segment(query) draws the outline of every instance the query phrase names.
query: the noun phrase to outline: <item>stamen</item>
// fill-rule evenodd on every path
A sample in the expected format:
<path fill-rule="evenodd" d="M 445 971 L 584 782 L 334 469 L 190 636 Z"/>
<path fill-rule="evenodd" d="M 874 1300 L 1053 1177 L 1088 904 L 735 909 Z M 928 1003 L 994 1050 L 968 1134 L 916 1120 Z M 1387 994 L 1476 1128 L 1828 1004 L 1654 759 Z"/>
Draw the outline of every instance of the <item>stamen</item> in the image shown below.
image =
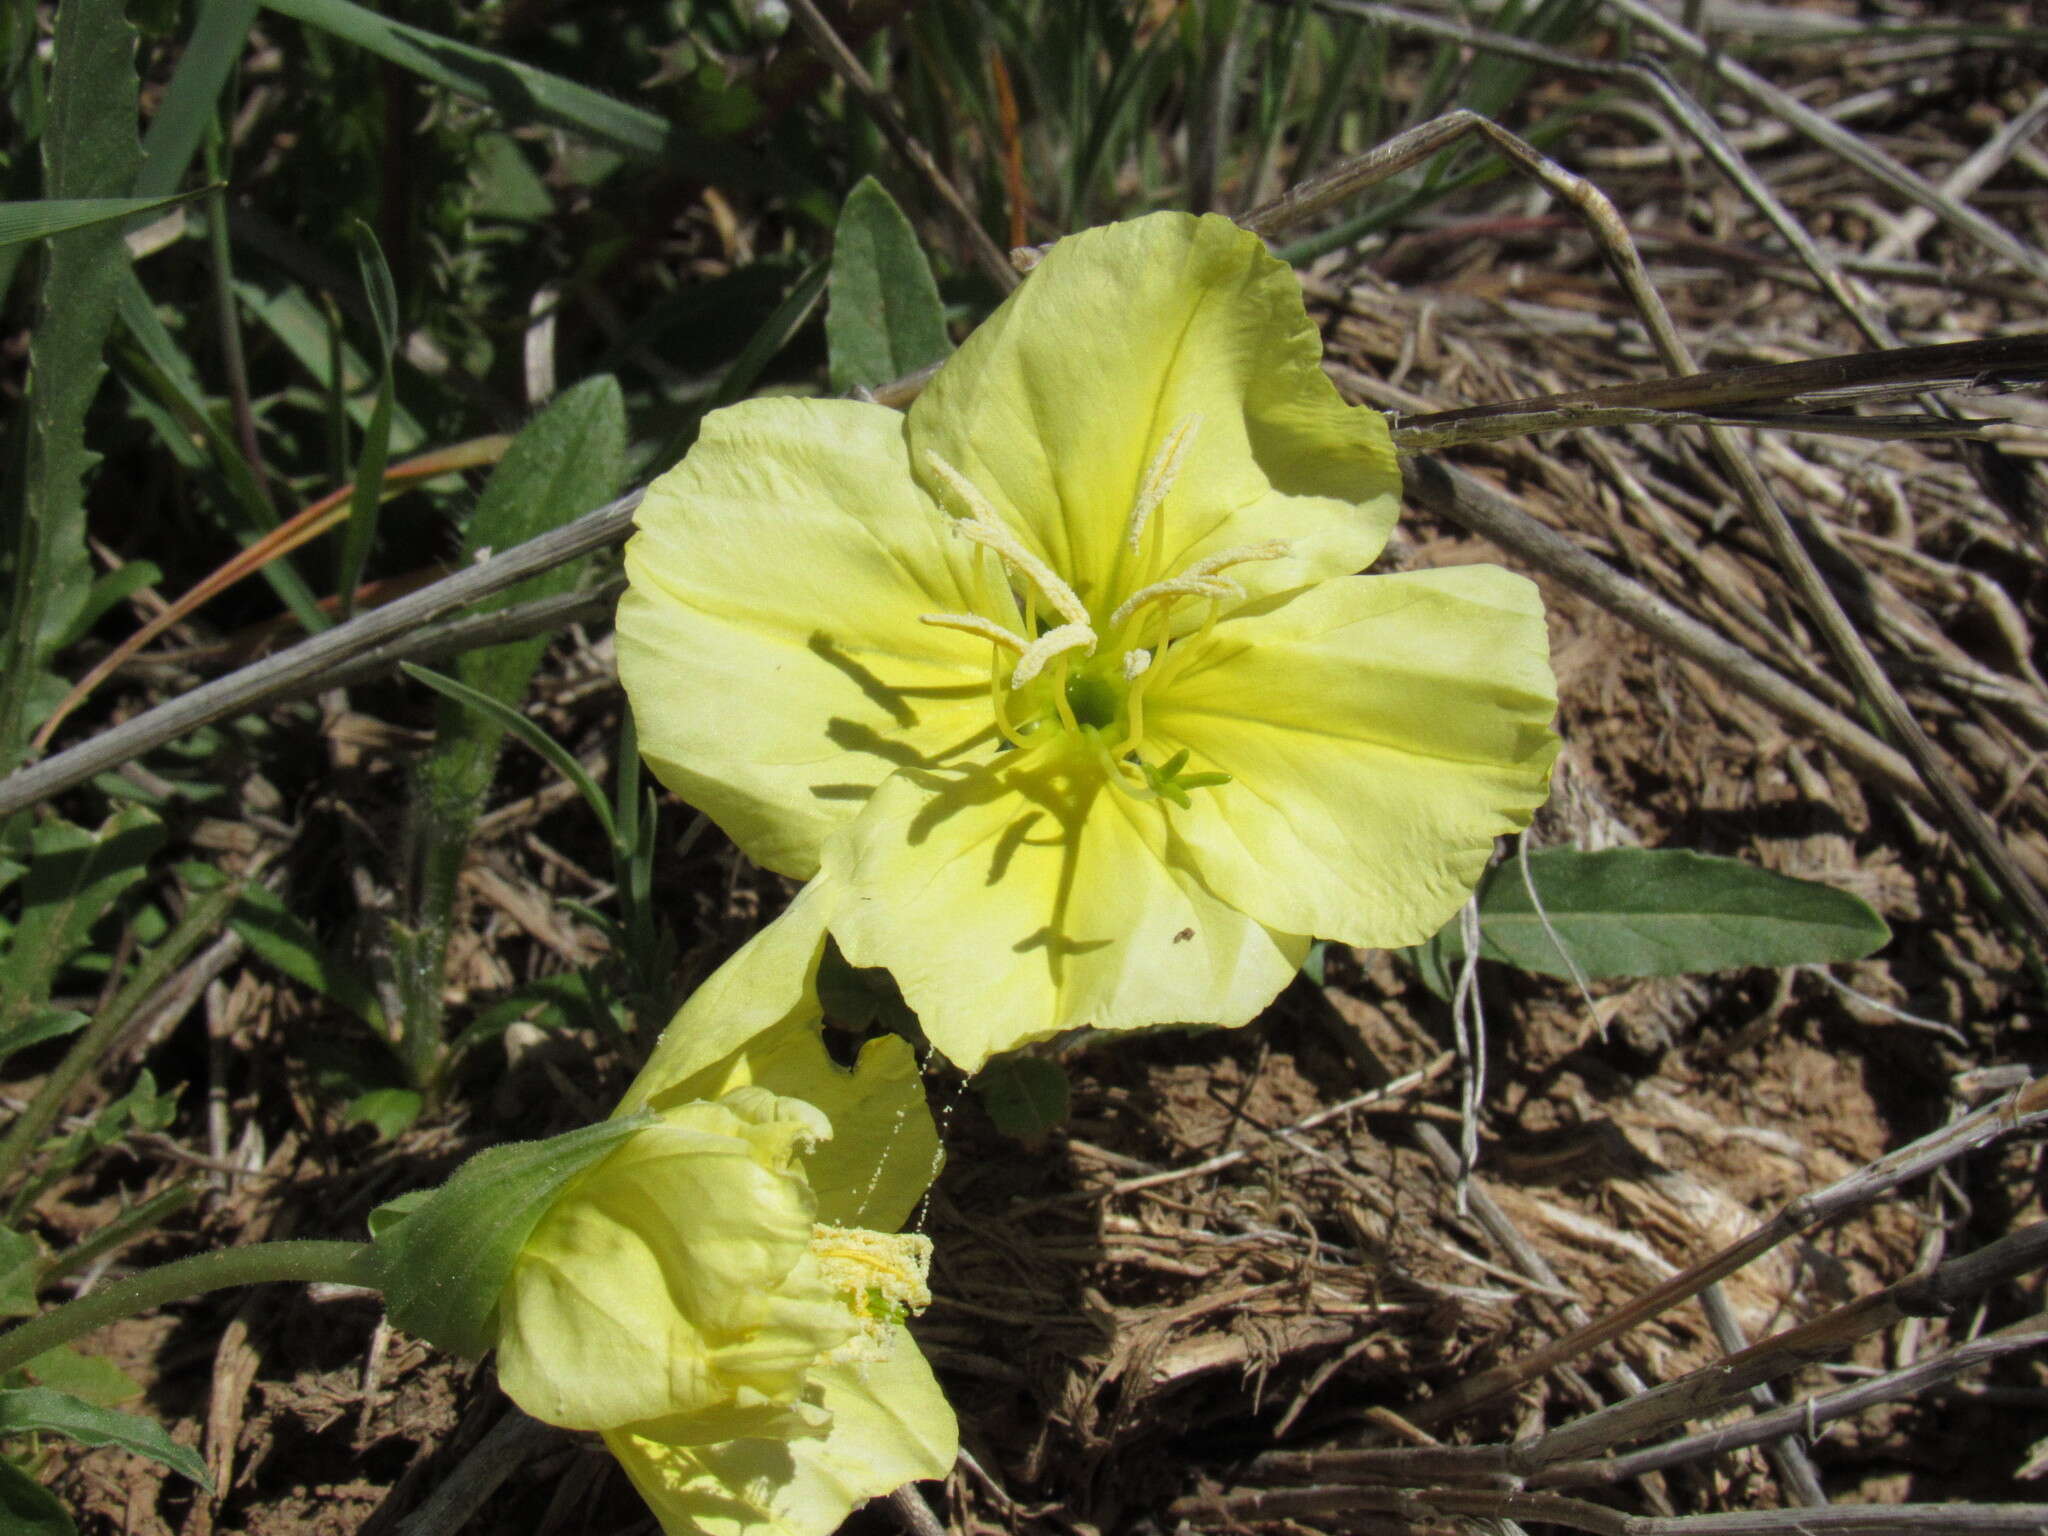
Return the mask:
<path fill-rule="evenodd" d="M 1255 545 L 1235 546 L 1213 553 L 1194 562 L 1175 575 L 1140 589 L 1125 600 L 1111 615 L 1107 627 L 1113 632 L 1132 614 L 1145 605 L 1184 596 L 1200 596 L 1223 600 L 1242 600 L 1245 594 L 1236 583 L 1220 577 L 1218 573 L 1230 566 L 1253 561 L 1280 558 L 1291 552 L 1285 540 L 1270 540 Z"/>
<path fill-rule="evenodd" d="M 1087 626 L 1090 615 L 1070 586 L 1026 546 L 979 489 L 934 451 L 926 450 L 926 464 L 965 504 L 972 516 L 951 524 L 957 533 L 992 550 L 1043 595 L 1049 606 L 1071 624 Z"/>
<path fill-rule="evenodd" d="M 1142 480 L 1138 494 L 1129 518 L 1127 540 L 1130 553 L 1138 553 L 1143 532 L 1150 515 L 1163 502 L 1177 477 L 1192 437 L 1201 424 L 1203 418 L 1198 412 L 1186 418 L 1170 432 L 1155 455 Z"/>
<path fill-rule="evenodd" d="M 1232 565 L 1254 561 L 1281 558 L 1291 553 L 1288 541 L 1276 539 L 1252 545 L 1230 547 L 1202 558 L 1183 570 L 1180 575 L 1196 578 L 1210 576 Z"/>
<path fill-rule="evenodd" d="M 1163 580 L 1143 588 L 1133 594 L 1113 612 L 1108 622 L 1108 629 L 1114 631 L 1130 616 L 1146 605 L 1183 596 L 1200 596 L 1221 599 L 1243 596 L 1242 589 L 1232 582 L 1211 577 L 1181 575 Z"/>
<path fill-rule="evenodd" d="M 1092 651 L 1097 639 L 1093 630 L 1084 622 L 1059 626 L 1048 631 L 1023 650 L 1011 679 L 1011 690 L 1020 689 L 1038 676 L 1048 662 L 1066 652 L 1084 648 Z"/>
<path fill-rule="evenodd" d="M 946 613 L 925 613 L 918 617 L 921 623 L 950 629 L 974 635 L 1020 654 L 1028 649 L 1027 642 L 1005 627 L 979 615 Z"/>
<path fill-rule="evenodd" d="M 1123 678 L 1126 682 L 1133 682 L 1148 669 L 1152 661 L 1152 652 L 1142 649 L 1132 649 L 1124 653 L 1121 662 L 1121 670 Z"/>

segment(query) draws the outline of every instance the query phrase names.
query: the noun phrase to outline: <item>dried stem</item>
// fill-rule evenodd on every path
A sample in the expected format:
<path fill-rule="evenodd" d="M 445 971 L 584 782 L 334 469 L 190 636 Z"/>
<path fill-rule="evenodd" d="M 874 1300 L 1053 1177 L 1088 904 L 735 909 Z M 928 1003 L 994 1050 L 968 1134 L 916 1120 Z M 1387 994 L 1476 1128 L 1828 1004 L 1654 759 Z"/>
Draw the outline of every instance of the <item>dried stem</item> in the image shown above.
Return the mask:
<path fill-rule="evenodd" d="M 983 228 L 957 189 L 905 123 L 892 102 L 814 4 L 814 0 L 789 0 L 791 11 L 812 44 L 862 104 L 900 155 L 917 171 L 955 219 L 977 263 L 1003 292 L 1015 287 L 1022 278 Z"/>

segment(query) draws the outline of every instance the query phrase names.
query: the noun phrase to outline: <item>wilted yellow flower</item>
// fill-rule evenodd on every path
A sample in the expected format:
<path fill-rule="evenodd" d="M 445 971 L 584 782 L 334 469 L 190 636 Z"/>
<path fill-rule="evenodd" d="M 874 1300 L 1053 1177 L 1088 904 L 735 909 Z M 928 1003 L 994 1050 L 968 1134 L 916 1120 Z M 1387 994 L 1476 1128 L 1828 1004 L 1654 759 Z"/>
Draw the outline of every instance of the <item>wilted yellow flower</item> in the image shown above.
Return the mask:
<path fill-rule="evenodd" d="M 805 963 L 783 964 L 791 928 L 769 929 L 709 981 L 681 1012 L 620 1110 L 655 1116 L 562 1189 L 520 1248 L 498 1301 L 496 1337 L 500 1383 L 527 1412 L 566 1427 L 599 1430 L 668 1531 L 743 1536 L 826 1536 L 855 1505 L 915 1479 L 945 1476 L 957 1454 L 956 1422 L 903 1320 L 927 1304 L 928 1238 L 897 1234 L 937 1169 L 937 1143 L 909 1048 L 895 1038 L 871 1042 L 851 1072 L 829 1060 Z"/>
<path fill-rule="evenodd" d="M 1069 1027 L 1244 1022 L 1276 995 L 1316 937 L 1382 947 L 1428 938 L 1470 893 L 1497 835 L 1523 827 L 1547 789 L 1554 706 L 1541 606 L 1529 582 L 1489 566 L 1362 578 L 1395 520 L 1400 479 L 1383 418 L 1343 403 L 1320 368 L 1320 344 L 1292 272 L 1228 220 L 1164 214 L 1063 239 L 902 415 L 866 402 L 766 399 L 711 414 L 687 459 L 650 488 L 629 550 L 617 648 L 643 751 L 662 780 L 708 813 L 760 864 L 821 883 L 826 923 L 849 962 L 889 969 L 934 1046 L 960 1065 Z"/>

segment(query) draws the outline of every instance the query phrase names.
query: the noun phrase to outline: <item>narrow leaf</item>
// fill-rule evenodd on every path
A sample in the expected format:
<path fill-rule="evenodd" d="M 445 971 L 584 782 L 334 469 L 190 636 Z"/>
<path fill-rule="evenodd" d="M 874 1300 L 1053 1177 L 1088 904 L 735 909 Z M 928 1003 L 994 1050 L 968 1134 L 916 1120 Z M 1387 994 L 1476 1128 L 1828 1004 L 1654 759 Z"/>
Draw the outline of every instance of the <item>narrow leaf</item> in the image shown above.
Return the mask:
<path fill-rule="evenodd" d="M 376 399 L 363 439 L 355 470 L 353 495 L 344 535 L 338 592 L 344 620 L 352 613 L 355 594 L 373 541 L 392 436 L 391 427 L 395 389 L 394 356 L 398 341 L 399 316 L 395 285 L 381 250 L 370 228 L 358 220 L 352 227 L 362 279 L 379 343 L 379 381 Z"/>
<path fill-rule="evenodd" d="M 258 0 L 201 0 L 191 35 L 179 54 L 176 69 L 151 122 L 142 146 L 143 164 L 132 189 L 139 197 L 157 196 L 175 188 L 196 152 L 223 89 L 239 59 L 259 6 Z"/>
<path fill-rule="evenodd" d="M 76 1536 L 76 1528 L 63 1504 L 14 1463 L 0 1458 L 0 1529 L 12 1536 Z"/>
<path fill-rule="evenodd" d="M 18 763 L 33 721 L 31 703 L 57 637 L 66 632 L 86 600 L 92 577 L 85 544 L 83 481 L 98 456 L 85 448 L 85 419 L 104 374 L 102 352 L 129 264 L 119 225 L 105 221 L 52 237 L 48 245 L 39 310 L 31 338 L 22 464 L 16 494 L 5 508 L 12 527 L 11 618 L 0 638 L 0 773 Z M 43 138 L 44 192 L 59 201 L 125 196 L 139 162 L 133 33 L 120 0 L 68 0 L 56 16 L 49 122 Z"/>
<path fill-rule="evenodd" d="M 771 176 L 754 158 L 725 145 L 693 137 L 657 113 L 629 106 L 567 79 L 456 40 L 397 22 L 348 0 L 267 0 L 267 8 L 324 30 L 443 87 L 496 108 L 511 127 L 542 123 L 572 131 L 595 143 L 638 158 L 670 158 L 690 163 L 700 175 L 764 185 Z"/>
<path fill-rule="evenodd" d="M 1824 884 L 1791 878 L 1735 860 L 1680 850 L 1614 849 L 1596 852 L 1554 848 L 1528 855 L 1529 872 L 1549 928 L 1532 904 L 1518 865 L 1510 860 L 1491 871 L 1480 896 L 1481 956 L 1547 975 L 1569 978 L 1571 970 L 1558 946 L 1565 946 L 1588 978 L 1638 977 L 1853 960 L 1870 954 L 1889 941 L 1890 931 L 1880 916 L 1859 898 Z M 1431 941 L 1448 967 L 1463 958 L 1463 945 L 1455 919 Z"/>
<path fill-rule="evenodd" d="M 928 261 L 909 222 L 882 184 L 870 176 L 856 185 L 846 200 L 835 234 L 826 321 L 832 390 L 840 392 L 877 387 L 944 358 L 953 349 L 945 327 L 945 312 Z"/>
<path fill-rule="evenodd" d="M 478 711 L 535 750 L 577 787 L 598 817 L 608 841 L 616 843 L 617 832 L 610 802 L 574 755 L 524 715 L 466 684 L 412 663 L 401 663 L 401 671 L 446 697 Z"/>
<path fill-rule="evenodd" d="M 210 188 L 179 194 L 154 197 L 112 197 L 38 200 L 0 203 L 0 247 L 43 239 L 104 224 L 123 222 L 134 216 L 160 210 L 205 194 Z"/>
<path fill-rule="evenodd" d="M 261 885 L 251 884 L 241 892 L 230 925 L 259 958 L 376 1027 L 383 1025 L 382 1011 L 366 981 L 353 970 L 334 961 L 310 930 L 296 915 L 288 911 L 279 897 Z"/>
<path fill-rule="evenodd" d="M 0 956 L 0 979 L 6 982 L 7 1001 L 0 1004 L 0 1022 L 12 1027 L 49 995 L 50 986 L 61 967 L 86 944 L 91 929 L 145 873 L 147 862 L 161 846 L 166 832 L 156 816 L 141 807 L 127 807 L 92 832 L 66 822 L 53 821 L 36 828 L 32 838 L 32 857 L 21 895 L 21 914 L 5 954 Z"/>
<path fill-rule="evenodd" d="M 156 1422 L 99 1407 L 51 1389 L 39 1387 L 0 1391 L 0 1436 L 44 1430 L 62 1433 L 87 1445 L 116 1445 L 164 1464 L 211 1492 L 213 1484 L 201 1459 L 191 1448 L 176 1443 Z"/>

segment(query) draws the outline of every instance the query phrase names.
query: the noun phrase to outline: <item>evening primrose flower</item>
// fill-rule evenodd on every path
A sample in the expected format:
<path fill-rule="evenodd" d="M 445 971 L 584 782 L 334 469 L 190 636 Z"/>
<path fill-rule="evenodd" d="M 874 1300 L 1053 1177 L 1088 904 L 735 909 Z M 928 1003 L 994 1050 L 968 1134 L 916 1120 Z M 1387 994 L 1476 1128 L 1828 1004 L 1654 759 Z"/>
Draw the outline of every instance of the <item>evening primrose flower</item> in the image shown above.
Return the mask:
<path fill-rule="evenodd" d="M 931 1043 L 960 1066 L 1073 1026 L 1245 1022 L 1277 994 L 1316 937 L 1382 947 L 1427 939 L 1470 893 L 1497 835 L 1523 827 L 1547 790 L 1555 699 L 1539 598 L 1525 579 L 1480 565 L 1363 578 L 1395 521 L 1400 478 L 1383 418 L 1344 404 L 1320 368 L 1320 345 L 1291 271 L 1227 219 L 1161 214 L 1065 238 L 939 372 L 905 416 L 867 402 L 766 398 L 712 413 L 689 456 L 648 490 L 629 549 L 617 653 L 645 755 L 663 781 L 712 816 L 757 863 L 819 884 L 827 928 L 850 963 L 891 971 Z"/>
<path fill-rule="evenodd" d="M 609 1125 L 483 1155 L 431 1200 L 399 1223 L 394 1237 L 414 1228 L 410 1254 L 393 1242 L 387 1279 L 409 1270 L 435 1277 L 426 1314 L 410 1312 L 405 1284 L 386 1286 L 394 1318 L 409 1327 L 432 1312 L 451 1273 L 485 1281 L 488 1306 L 475 1342 L 496 1345 L 500 1383 L 519 1406 L 549 1423 L 599 1432 L 671 1536 L 827 1536 L 854 1506 L 912 1480 L 946 1476 L 958 1451 L 955 1418 L 903 1322 L 928 1303 L 929 1238 L 895 1231 L 911 1215 L 938 1165 L 937 1141 L 909 1046 L 894 1038 L 870 1042 L 851 1071 L 833 1063 L 820 1036 L 812 970 L 790 948 L 816 949 L 797 920 L 765 930 L 684 1007 Z M 503 1245 L 503 1264 L 474 1259 Z"/>

